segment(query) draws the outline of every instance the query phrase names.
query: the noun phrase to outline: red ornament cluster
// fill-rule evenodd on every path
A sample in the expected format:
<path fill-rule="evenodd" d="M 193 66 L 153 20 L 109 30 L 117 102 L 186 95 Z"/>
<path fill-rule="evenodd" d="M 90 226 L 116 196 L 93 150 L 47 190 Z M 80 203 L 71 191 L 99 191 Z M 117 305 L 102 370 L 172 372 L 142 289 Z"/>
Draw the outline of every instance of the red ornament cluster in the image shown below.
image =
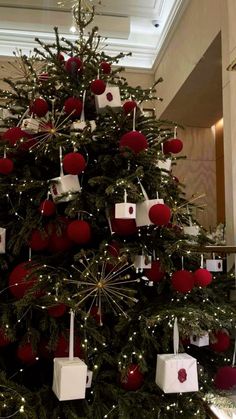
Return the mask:
<path fill-rule="evenodd" d="M 139 389 L 143 384 L 144 380 L 144 376 L 140 370 L 139 366 L 136 364 L 131 364 L 128 368 L 125 375 L 121 379 L 121 384 L 122 388 L 128 391 L 134 391 Z"/>
<path fill-rule="evenodd" d="M 69 97 L 64 103 L 64 110 L 67 115 L 71 115 L 73 117 L 79 117 L 81 114 L 83 105 L 81 100 L 75 97 Z"/>
<path fill-rule="evenodd" d="M 186 293 L 192 290 L 194 286 L 194 281 L 193 274 L 189 271 L 183 269 L 178 271 L 177 271 L 172 274 L 172 287 L 177 291 L 181 293 Z"/>

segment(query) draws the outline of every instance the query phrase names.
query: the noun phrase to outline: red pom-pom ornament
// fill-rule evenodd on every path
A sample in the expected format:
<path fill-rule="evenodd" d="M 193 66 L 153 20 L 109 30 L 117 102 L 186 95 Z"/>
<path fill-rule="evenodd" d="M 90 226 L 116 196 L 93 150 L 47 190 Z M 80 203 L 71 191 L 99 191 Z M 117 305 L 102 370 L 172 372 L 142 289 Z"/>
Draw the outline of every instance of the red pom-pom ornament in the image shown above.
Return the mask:
<path fill-rule="evenodd" d="M 7 158 L 0 158 L 0 174 L 8 175 L 9 174 L 13 171 L 14 165 L 13 161 L 11 159 Z"/>
<path fill-rule="evenodd" d="M 75 220 L 70 223 L 67 228 L 67 234 L 70 240 L 71 240 L 77 244 L 85 244 L 89 242 L 91 238 L 91 228 L 88 222 L 87 222 L 83 220 Z"/>
<path fill-rule="evenodd" d="M 3 135 L 3 140 L 8 141 L 11 146 L 14 146 L 21 138 L 26 137 L 26 133 L 23 131 L 22 131 L 20 127 L 15 127 L 8 129 Z"/>
<path fill-rule="evenodd" d="M 17 352 L 17 356 L 20 360 L 21 362 L 25 364 L 30 364 L 28 365 L 35 363 L 37 360 L 37 354 L 33 349 L 31 343 L 25 343 L 25 344 L 18 347 Z"/>
<path fill-rule="evenodd" d="M 175 272 L 174 272 L 172 276 L 172 285 L 175 290 L 181 293 L 186 293 L 192 290 L 194 286 L 194 280 L 193 275 L 191 272 L 184 270 L 180 270 Z"/>
<path fill-rule="evenodd" d="M 111 72 L 111 64 L 105 61 L 103 61 L 100 63 L 100 67 L 103 73 L 106 74 L 110 74 Z"/>
<path fill-rule="evenodd" d="M 66 173 L 74 175 L 78 175 L 82 173 L 80 172 L 83 172 L 86 166 L 86 162 L 82 154 L 74 152 L 73 152 L 66 154 L 63 159 L 63 168 Z"/>
<path fill-rule="evenodd" d="M 90 88 L 93 94 L 94 93 L 96 95 L 100 95 L 104 93 L 106 88 L 106 84 L 103 80 L 99 79 L 95 79 L 97 80 L 93 80 L 90 85 Z"/>
<path fill-rule="evenodd" d="M 234 387 L 236 386 L 236 368 L 231 366 L 225 366 L 220 368 L 219 368 L 214 379 L 214 382 L 217 389 L 222 390 L 229 390 Z"/>
<path fill-rule="evenodd" d="M 2 347 L 7 346 L 10 342 L 9 338 L 8 338 L 3 330 L 4 329 L 0 329 L 0 347 Z"/>
<path fill-rule="evenodd" d="M 173 139 L 166 141 L 163 145 L 163 150 L 165 154 L 171 153 L 175 154 L 179 153 L 182 149 L 183 148 L 183 144 L 182 140 L 181 140 L 177 138 L 173 138 Z"/>
<path fill-rule="evenodd" d="M 196 286 L 206 287 L 207 286 L 212 282 L 212 274 L 208 270 L 203 268 L 200 268 L 196 270 L 193 275 L 194 275 L 194 281 Z"/>
<path fill-rule="evenodd" d="M 146 137 L 141 133 L 135 130 L 133 130 L 123 135 L 120 140 L 119 145 L 120 149 L 124 149 L 122 148 L 127 147 L 129 148 L 136 154 L 147 149 L 148 147 L 148 143 Z"/>
<path fill-rule="evenodd" d="M 60 335 L 58 339 L 56 348 L 54 352 L 54 357 L 68 357 L 69 355 L 69 339 L 66 339 L 64 335 Z M 74 347 L 74 356 L 76 357 L 80 357 L 80 359 L 82 355 L 82 351 L 80 339 L 78 336 L 75 336 Z"/>
<path fill-rule="evenodd" d="M 216 331 L 213 335 L 213 340 L 214 341 L 210 342 L 210 348 L 215 351 L 218 352 L 224 352 L 228 350 L 230 346 L 230 339 L 229 335 L 226 331 L 222 330 L 218 330 L 220 331 Z"/>
<path fill-rule="evenodd" d="M 37 279 L 38 278 L 34 277 L 27 278 L 31 273 L 32 272 L 32 268 L 25 262 L 22 263 L 16 266 L 10 274 L 9 279 L 9 289 L 12 295 L 17 299 L 21 299 L 30 289 L 35 283 Z"/>
<path fill-rule="evenodd" d="M 136 101 L 130 100 L 128 101 L 127 101 L 123 104 L 123 108 L 126 115 L 130 113 L 136 108 L 137 108 L 137 105 Z"/>
<path fill-rule="evenodd" d="M 149 280 L 155 283 L 159 282 L 160 281 L 164 278 L 165 274 L 165 272 L 161 270 L 161 265 L 159 260 L 154 260 L 156 261 L 152 261 L 150 269 L 144 269 L 143 273 Z"/>
<path fill-rule="evenodd" d="M 39 210 L 42 215 L 47 217 L 55 214 L 56 210 L 56 206 L 52 200 L 47 199 L 43 201 L 40 204 Z"/>
<path fill-rule="evenodd" d="M 125 375 L 121 379 L 121 384 L 122 388 L 128 391 L 134 391 L 139 389 L 142 385 L 144 381 L 144 377 L 140 370 L 138 365 L 136 364 L 131 364 L 128 368 L 128 369 Z"/>
<path fill-rule="evenodd" d="M 71 74 L 75 74 L 76 73 L 82 69 L 83 64 L 80 58 L 78 57 L 70 57 L 65 63 L 65 68 L 67 72 Z"/>
<path fill-rule="evenodd" d="M 65 61 L 65 57 L 64 56 L 60 51 L 57 55 L 57 60 L 61 62 L 64 62 Z"/>
<path fill-rule="evenodd" d="M 54 306 L 48 308 L 47 311 L 49 315 L 50 316 L 56 318 L 63 316 L 65 314 L 67 307 L 64 303 L 61 303 Z"/>
<path fill-rule="evenodd" d="M 114 257 L 118 257 L 120 252 L 120 246 L 118 242 L 114 240 L 110 243 L 109 243 L 107 247 L 107 251 L 109 254 L 110 255 Z"/>
<path fill-rule="evenodd" d="M 134 219 L 115 219 L 115 218 L 111 220 L 111 223 L 112 231 L 117 234 L 121 236 L 128 236 L 137 233 L 137 227 Z"/>
<path fill-rule="evenodd" d="M 74 97 L 70 97 L 65 101 L 64 105 L 64 109 L 66 114 L 75 117 L 79 117 L 81 114 L 83 105 L 80 99 Z"/>
<path fill-rule="evenodd" d="M 57 225 L 53 223 L 49 223 L 46 228 L 47 233 L 48 231 L 49 239 L 49 245 L 48 247 L 49 251 L 53 253 L 64 252 L 68 250 L 73 246 L 73 242 L 68 238 L 66 230 L 68 225 L 70 221 L 65 217 L 58 217 L 58 223 L 60 227 L 61 228 L 57 228 Z"/>
<path fill-rule="evenodd" d="M 31 234 L 29 241 L 29 247 L 34 251 L 40 251 L 45 250 L 48 246 L 49 242 L 49 238 L 45 231 L 41 231 L 37 229 L 34 229 Z"/>
<path fill-rule="evenodd" d="M 41 98 L 36 98 L 33 102 L 30 107 L 30 112 L 37 115 L 39 117 L 44 117 L 47 113 L 49 109 L 48 104 L 45 99 Z"/>
<path fill-rule="evenodd" d="M 171 216 L 171 211 L 169 207 L 165 204 L 156 204 L 152 206 L 149 211 L 149 217 L 152 223 L 158 226 L 161 226 L 166 225 L 169 223 Z"/>

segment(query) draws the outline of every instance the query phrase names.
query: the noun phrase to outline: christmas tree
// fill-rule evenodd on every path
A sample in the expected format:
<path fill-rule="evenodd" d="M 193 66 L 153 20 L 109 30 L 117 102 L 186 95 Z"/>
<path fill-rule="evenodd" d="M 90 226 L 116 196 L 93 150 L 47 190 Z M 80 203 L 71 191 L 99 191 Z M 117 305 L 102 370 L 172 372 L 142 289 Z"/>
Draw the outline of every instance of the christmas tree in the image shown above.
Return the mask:
<path fill-rule="evenodd" d="M 231 357 L 231 335 L 235 321 L 235 307 L 226 297 L 230 279 L 222 278 L 222 259 L 209 260 L 206 270 L 200 248 L 207 243 L 207 236 L 191 215 L 195 202 L 186 200 L 183 186 L 172 174 L 171 167 L 179 161 L 176 156 L 182 149 L 182 142 L 177 137 L 176 124 L 143 115 L 142 107 L 145 100 L 155 100 L 158 81 L 149 89 L 129 86 L 118 65 L 124 54 L 109 57 L 100 46 L 101 40 L 95 27 L 88 33 L 87 28 L 93 20 L 95 10 L 85 2 L 78 1 L 73 10 L 79 33 L 76 43 L 62 38 L 55 27 L 55 43 L 46 45 L 37 39 L 38 46 L 31 57 L 20 54 L 16 61 L 17 78 L 4 78 L 8 88 L 1 91 L 3 135 L 0 144 L 0 221 L 1 301 L 0 324 L 0 416 L 25 418 L 140 418 L 206 418 L 206 393 L 227 389 L 236 384 L 235 371 L 229 364 Z"/>

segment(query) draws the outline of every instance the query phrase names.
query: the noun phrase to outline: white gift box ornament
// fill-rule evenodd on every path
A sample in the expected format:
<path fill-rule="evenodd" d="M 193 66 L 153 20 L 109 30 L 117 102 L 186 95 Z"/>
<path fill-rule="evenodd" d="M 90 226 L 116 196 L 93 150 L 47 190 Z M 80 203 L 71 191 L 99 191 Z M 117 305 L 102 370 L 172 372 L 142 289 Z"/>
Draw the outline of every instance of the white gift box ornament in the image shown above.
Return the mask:
<path fill-rule="evenodd" d="M 136 217 L 136 204 L 134 203 L 128 203 L 127 200 L 127 192 L 125 189 L 124 194 L 124 202 L 122 203 L 116 203 L 115 206 L 115 218 L 120 219 L 135 219 Z"/>
<path fill-rule="evenodd" d="M 172 161 L 170 160 L 172 159 L 166 159 L 165 161 L 159 160 L 157 166 L 160 168 L 158 169 L 165 170 L 167 172 L 162 172 L 164 175 L 168 175 L 168 173 L 165 173 L 168 172 L 170 172 L 171 168 Z"/>
<path fill-rule="evenodd" d="M 190 336 L 190 342 L 191 344 L 199 347 L 208 346 L 209 344 L 209 334 L 206 332 L 203 336 L 199 336 L 195 335 Z"/>
<path fill-rule="evenodd" d="M 136 268 L 136 272 L 142 271 L 144 269 L 151 269 L 152 265 L 152 260 L 151 256 L 148 256 L 143 254 L 141 255 L 136 255 L 133 263 L 135 268 Z"/>
<path fill-rule="evenodd" d="M 27 118 L 22 120 L 21 129 L 28 133 L 34 134 L 39 132 L 39 121 L 33 118 Z"/>
<path fill-rule="evenodd" d="M 4 254 L 5 253 L 6 239 L 6 229 L 4 228 L 0 228 L 0 254 Z"/>
<path fill-rule="evenodd" d="M 70 316 L 70 329 L 69 352 L 69 358 L 54 358 L 54 363 L 53 382 L 52 389 L 55 394 L 60 401 L 81 399 L 85 398 L 86 385 L 87 379 L 87 366 L 82 360 L 78 358 L 73 356 L 74 348 L 74 313 L 71 309 Z"/>
<path fill-rule="evenodd" d="M 103 94 L 99 95 L 95 95 L 95 103 L 97 112 L 100 113 L 106 111 L 106 107 L 108 106 L 113 108 L 113 110 L 118 111 L 121 107 L 121 103 L 120 92 L 119 87 L 115 86 L 109 87 L 107 86 Z"/>
<path fill-rule="evenodd" d="M 179 341 L 179 335 L 178 330 L 177 319 L 175 319 L 174 328 L 174 354 L 165 354 L 157 355 L 156 378 L 156 384 L 166 393 L 180 393 L 198 391 L 198 383 L 197 360 L 191 356 L 186 353 L 178 353 Z"/>
<path fill-rule="evenodd" d="M 198 236 L 199 234 L 199 226 L 195 225 L 190 225 L 192 226 L 184 226 L 183 228 L 184 234 L 192 236 Z"/>
<path fill-rule="evenodd" d="M 77 175 L 73 175 L 69 174 L 68 175 L 64 175 L 63 171 L 62 156 L 62 149 L 60 146 L 60 164 L 61 170 L 60 177 L 55 178 L 51 179 L 52 182 L 50 186 L 50 191 L 54 202 L 67 202 L 73 199 L 73 194 L 77 192 L 81 192 L 81 189 L 78 177 Z"/>
<path fill-rule="evenodd" d="M 206 259 L 206 269 L 210 271 L 211 272 L 222 272 L 223 270 L 223 260 L 221 259 L 215 259 L 215 255 L 213 252 L 213 259 Z"/>
<path fill-rule="evenodd" d="M 150 219 L 149 216 L 149 211 L 152 206 L 156 204 L 164 204 L 164 200 L 157 197 L 156 199 L 149 199 L 145 190 L 140 181 L 140 186 L 142 190 L 145 200 L 142 202 L 136 204 L 136 223 L 137 227 L 152 225 L 153 224 Z"/>

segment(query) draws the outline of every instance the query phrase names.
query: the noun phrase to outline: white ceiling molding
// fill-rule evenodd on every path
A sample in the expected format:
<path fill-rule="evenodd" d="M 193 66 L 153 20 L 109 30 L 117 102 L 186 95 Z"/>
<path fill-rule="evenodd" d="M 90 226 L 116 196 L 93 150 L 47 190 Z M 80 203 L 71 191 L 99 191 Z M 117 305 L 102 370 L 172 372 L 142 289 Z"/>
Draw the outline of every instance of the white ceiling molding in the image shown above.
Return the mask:
<path fill-rule="evenodd" d="M 120 64 L 125 67 L 145 69 L 152 72 L 157 54 L 162 52 L 173 30 L 176 20 L 179 19 L 189 0 L 121 0 L 117 3 L 112 0 L 104 0 L 105 5 L 100 14 L 95 16 L 93 26 L 98 26 L 100 35 L 107 38 L 102 45 L 105 49 L 106 53 L 113 56 L 121 52 L 127 53 L 132 52 L 132 56 L 123 59 Z M 57 8 L 57 0 L 38 0 L 36 4 L 34 0 L 21 0 L 20 5 L 15 1 L 8 0 L 0 3 L 0 56 L 11 56 L 16 47 L 22 49 L 23 53 L 28 54 L 37 45 L 33 38 L 38 37 L 45 42 L 50 42 L 54 41 L 53 26 L 57 26 L 61 35 L 73 40 L 77 38 L 68 31 L 73 22 L 71 11 Z M 157 21 L 160 26 L 154 27 L 153 20 Z"/>

